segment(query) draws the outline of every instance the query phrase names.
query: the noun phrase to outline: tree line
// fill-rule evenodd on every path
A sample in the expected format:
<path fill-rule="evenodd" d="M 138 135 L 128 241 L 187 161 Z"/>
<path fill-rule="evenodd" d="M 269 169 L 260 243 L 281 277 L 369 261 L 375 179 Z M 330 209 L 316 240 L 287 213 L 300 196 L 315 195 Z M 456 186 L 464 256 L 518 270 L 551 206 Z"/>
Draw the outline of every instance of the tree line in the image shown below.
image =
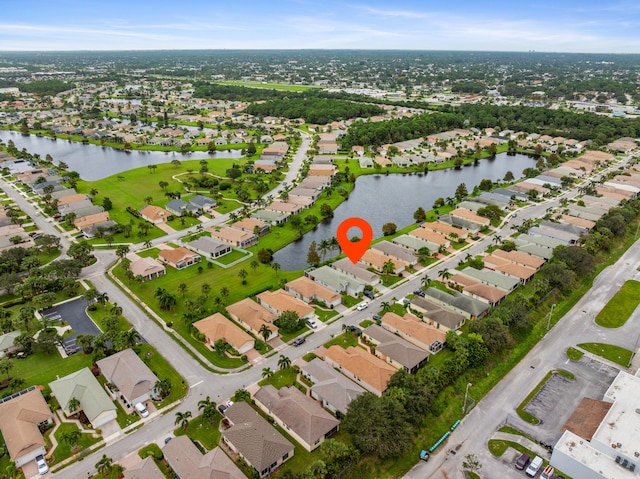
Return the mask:
<path fill-rule="evenodd" d="M 284 98 L 267 101 L 266 103 L 249 105 L 246 110 L 249 114 L 260 116 L 272 116 L 284 118 L 304 118 L 307 123 L 325 124 L 333 121 L 359 117 L 368 117 L 381 114 L 385 112 L 378 106 L 364 103 L 357 103 L 338 99 L 318 98 L 299 98 L 293 99 Z"/>

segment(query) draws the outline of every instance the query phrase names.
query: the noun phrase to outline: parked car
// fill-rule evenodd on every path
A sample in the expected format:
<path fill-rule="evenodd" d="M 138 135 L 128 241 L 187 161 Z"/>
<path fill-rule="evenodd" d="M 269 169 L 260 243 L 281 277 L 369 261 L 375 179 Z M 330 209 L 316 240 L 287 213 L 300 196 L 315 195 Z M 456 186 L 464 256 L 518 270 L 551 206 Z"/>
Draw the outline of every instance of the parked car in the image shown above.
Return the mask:
<path fill-rule="evenodd" d="M 313 328 L 311 329 L 316 329 L 318 326 L 317 322 L 314 319 L 310 318 L 305 321 L 308 327 Z"/>
<path fill-rule="evenodd" d="M 297 346 L 301 345 L 306 342 L 306 338 L 302 337 L 299 337 L 294 340 L 292 344 L 295 346 Z"/>
<path fill-rule="evenodd" d="M 145 418 L 149 416 L 149 412 L 146 408 L 144 404 L 140 403 L 138 403 L 134 406 L 136 410 L 139 413 L 142 418 Z"/>
<path fill-rule="evenodd" d="M 164 440 L 164 444 L 168 444 L 172 439 L 172 437 L 166 437 Z"/>
<path fill-rule="evenodd" d="M 38 455 L 35 460 L 37 465 L 38 472 L 42 475 L 46 474 L 49 470 L 47 463 L 43 455 Z"/>
<path fill-rule="evenodd" d="M 528 477 L 534 477 L 542 466 L 543 462 L 542 458 L 538 456 L 534 456 L 536 457 L 531 462 L 525 471 Z"/>
<path fill-rule="evenodd" d="M 357 306 L 357 310 L 360 311 L 361 311 L 367 308 L 369 303 L 363 302 Z"/>
<path fill-rule="evenodd" d="M 225 414 L 223 413 L 229 408 L 224 404 L 220 404 L 219 406 L 218 404 L 218 409 L 221 414 Z"/>
<path fill-rule="evenodd" d="M 377 314 L 375 314 L 372 316 L 373 320 L 374 320 L 378 322 L 379 320 L 380 322 L 382 318 L 383 317 Z"/>
<path fill-rule="evenodd" d="M 541 474 L 540 479 L 550 479 L 553 477 L 554 473 L 554 468 L 550 465 L 548 465 L 543 471 Z"/>
<path fill-rule="evenodd" d="M 418 289 L 413 292 L 413 294 L 418 296 L 425 297 L 426 294 L 425 291 L 421 290 L 422 289 Z"/>
<path fill-rule="evenodd" d="M 363 293 L 364 296 L 370 299 L 375 299 L 375 295 L 372 291 L 368 290 L 364 290 Z"/>
<path fill-rule="evenodd" d="M 524 453 L 520 455 L 515 464 L 516 469 L 522 470 L 528 465 L 530 461 L 530 457 L 528 454 Z"/>

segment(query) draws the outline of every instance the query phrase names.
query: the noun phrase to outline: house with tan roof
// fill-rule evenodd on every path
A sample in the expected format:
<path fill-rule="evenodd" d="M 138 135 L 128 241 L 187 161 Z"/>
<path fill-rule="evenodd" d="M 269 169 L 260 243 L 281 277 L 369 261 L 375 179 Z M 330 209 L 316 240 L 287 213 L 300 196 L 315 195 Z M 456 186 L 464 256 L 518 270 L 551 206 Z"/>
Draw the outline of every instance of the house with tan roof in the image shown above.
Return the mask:
<path fill-rule="evenodd" d="M 40 391 L 35 387 L 31 387 L 0 400 L 0 427 L 10 458 L 18 468 L 35 459 L 39 455 L 46 455 L 46 443 L 38 427 L 53 423 L 53 415 Z"/>
<path fill-rule="evenodd" d="M 485 302 L 492 306 L 494 306 L 501 302 L 506 297 L 507 292 L 491 285 L 483 284 L 480 280 L 458 273 L 453 276 L 448 280 L 450 284 L 462 289 L 462 293 Z"/>
<path fill-rule="evenodd" d="M 491 255 L 487 255 L 483 258 L 484 262 L 485 268 L 491 270 L 516 278 L 523 284 L 529 281 L 535 274 L 536 270 L 532 268 L 513 263 L 505 259 Z"/>
<path fill-rule="evenodd" d="M 325 440 L 337 433 L 340 421 L 323 409 L 319 403 L 294 387 L 284 387 L 278 390 L 270 384 L 260 388 L 254 395 L 254 400 L 259 408 L 274 418 L 275 422 L 283 428 L 309 452 L 313 451 Z"/>
<path fill-rule="evenodd" d="M 201 256 L 186 248 L 181 247 L 170 249 L 163 249 L 159 251 L 158 258 L 160 261 L 173 267 L 176 269 L 181 270 L 198 263 L 201 261 Z"/>
<path fill-rule="evenodd" d="M 134 405 L 150 399 L 156 383 L 159 379 L 131 348 L 129 348 L 97 361 L 96 363 L 101 373 L 107 380 L 118 388 L 119 392 L 129 404 Z"/>
<path fill-rule="evenodd" d="M 211 233 L 211 237 L 235 247 L 242 248 L 247 248 L 258 243 L 259 237 L 252 232 L 248 232 L 228 226 L 224 226 L 220 228 L 211 228 L 206 230 Z"/>
<path fill-rule="evenodd" d="M 490 222 L 488 218 L 483 217 L 469 210 L 458 208 L 449 213 L 454 218 L 459 218 L 476 224 L 482 226 L 489 226 Z"/>
<path fill-rule="evenodd" d="M 310 319 L 316 316 L 314 309 L 301 300 L 293 296 L 282 289 L 274 291 L 265 291 L 257 295 L 256 298 L 257 302 L 273 313 L 279 316 L 286 311 L 292 311 L 297 313 L 300 318 Z"/>
<path fill-rule="evenodd" d="M 148 205 L 138 210 L 142 218 L 154 224 L 157 224 L 166 222 L 168 217 L 172 215 L 165 209 L 152 205 Z"/>
<path fill-rule="evenodd" d="M 398 336 L 375 324 L 373 324 L 363 330 L 361 340 L 369 342 L 375 346 L 373 351 L 374 355 L 388 363 L 397 369 L 403 369 L 408 373 L 412 374 L 428 362 L 429 356 L 428 352 Z"/>
<path fill-rule="evenodd" d="M 235 222 L 231 226 L 234 228 L 249 233 L 257 234 L 258 236 L 262 236 L 270 232 L 270 225 L 267 223 L 254 218 L 247 217 Z"/>
<path fill-rule="evenodd" d="M 205 336 L 207 344 L 213 348 L 216 341 L 221 339 L 230 345 L 240 354 L 244 354 L 254 348 L 255 341 L 252 337 L 220 313 L 216 313 L 201 320 L 194 322 L 193 325 L 197 330 Z"/>
<path fill-rule="evenodd" d="M 419 227 L 407 233 L 408 235 L 419 239 L 431 243 L 448 248 L 451 246 L 451 241 L 441 234 L 433 232 L 421 227 Z"/>
<path fill-rule="evenodd" d="M 341 304 L 342 296 L 336 292 L 315 282 L 306 276 L 302 276 L 285 284 L 285 291 L 297 298 L 307 303 L 311 303 L 315 301 L 323 303 L 329 308 L 333 308 Z"/>
<path fill-rule="evenodd" d="M 294 214 L 298 213 L 305 208 L 301 205 L 291 203 L 279 201 L 274 201 L 268 205 L 265 209 L 268 210 L 285 213 Z"/>
<path fill-rule="evenodd" d="M 438 221 L 433 222 L 425 222 L 420 225 L 420 227 L 425 229 L 425 230 L 440 234 L 446 237 L 452 238 L 456 238 L 465 239 L 468 237 L 468 231 L 458 228 L 446 223 Z"/>
<path fill-rule="evenodd" d="M 361 348 L 351 346 L 345 349 L 337 345 L 333 345 L 325 350 L 324 359 L 331 367 L 337 368 L 340 372 L 376 395 L 381 396 L 386 389 L 391 376 L 396 372 L 395 368 Z"/>
<path fill-rule="evenodd" d="M 78 202 L 83 202 L 87 200 L 87 195 L 83 194 L 75 194 L 73 195 L 65 196 L 58 199 L 58 204 L 57 202 L 58 208 L 59 208 L 66 205 Z"/>
<path fill-rule="evenodd" d="M 509 252 L 499 249 L 493 250 L 492 256 L 498 257 L 509 261 L 515 264 L 517 264 L 535 269 L 537 271 L 547 261 L 544 259 L 524 252 L 516 251 L 509 251 Z"/>
<path fill-rule="evenodd" d="M 372 249 L 380 252 L 387 257 L 403 261 L 408 265 L 412 266 L 417 263 L 417 257 L 414 251 L 411 250 L 397 244 L 386 241 L 381 241 L 371 246 Z"/>
<path fill-rule="evenodd" d="M 437 353 L 446 341 L 446 333 L 422 321 L 417 317 L 412 314 L 407 313 L 402 317 L 392 312 L 388 312 L 383 315 L 380 325 L 387 330 L 394 334 L 397 334 L 404 339 L 414 344 L 424 350 L 433 353 Z"/>
<path fill-rule="evenodd" d="M 146 458 L 134 465 L 128 467 L 124 472 L 124 479 L 165 479 L 164 473 L 157 466 L 152 457 L 148 456 Z M 180 437 L 186 437 L 185 435 Z"/>
<path fill-rule="evenodd" d="M 258 337 L 262 338 L 261 330 L 264 325 L 272 331 L 266 340 L 268 341 L 278 336 L 278 327 L 272 323 L 279 317 L 250 298 L 246 298 L 242 300 L 226 307 L 226 309 L 232 319 L 244 327 L 251 333 Z"/>
<path fill-rule="evenodd" d="M 346 414 L 348 406 L 352 401 L 362 394 L 366 392 L 366 390 L 337 371 L 327 363 L 319 358 L 315 358 L 301 366 L 301 374 L 314 384 L 310 387 L 310 395 L 328 409 L 335 414 L 339 413 Z"/>
<path fill-rule="evenodd" d="M 188 436 L 184 435 L 175 437 L 163 446 L 162 450 L 164 457 L 178 477 L 187 479 L 246 479 L 245 475 L 225 453 L 220 447 L 216 447 L 204 454 L 204 456 Z"/>
<path fill-rule="evenodd" d="M 330 164 L 312 164 L 309 168 L 309 176 L 332 176 L 336 173 L 337 169 L 336 165 Z"/>
<path fill-rule="evenodd" d="M 105 211 L 74 219 L 74 226 L 79 230 L 98 224 L 100 224 L 109 221 L 110 217 L 108 212 Z"/>
<path fill-rule="evenodd" d="M 283 463 L 294 455 L 294 446 L 247 403 L 242 401 L 235 403 L 225 411 L 225 418 L 232 426 L 222 430 L 222 438 L 232 451 L 245 460 L 249 465 L 257 470 L 260 478 L 266 477 Z"/>
<path fill-rule="evenodd" d="M 402 273 L 406 269 L 409 264 L 407 262 L 387 256 L 377 249 L 368 249 L 360 259 L 359 262 L 381 273 L 388 262 L 390 262 L 394 265 L 394 274 Z"/>
<path fill-rule="evenodd" d="M 146 281 L 157 278 L 166 274 L 166 269 L 163 264 L 153 258 L 147 257 L 141 257 L 132 252 L 126 255 L 126 257 L 130 262 L 129 269 L 135 277 L 139 275 Z"/>

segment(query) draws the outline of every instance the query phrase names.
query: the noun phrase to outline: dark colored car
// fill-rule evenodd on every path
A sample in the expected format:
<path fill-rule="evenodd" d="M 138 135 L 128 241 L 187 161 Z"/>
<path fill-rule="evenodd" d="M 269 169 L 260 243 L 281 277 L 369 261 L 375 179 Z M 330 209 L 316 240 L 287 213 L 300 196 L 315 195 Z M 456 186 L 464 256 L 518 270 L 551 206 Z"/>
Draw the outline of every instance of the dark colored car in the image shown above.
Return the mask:
<path fill-rule="evenodd" d="M 299 337 L 294 340 L 292 344 L 295 346 L 297 346 L 301 345 L 306 342 L 306 338 L 302 337 Z"/>
<path fill-rule="evenodd" d="M 528 454 L 524 453 L 520 455 L 515 464 L 516 469 L 523 470 L 528 465 L 530 461 L 530 457 Z"/>
<path fill-rule="evenodd" d="M 364 296 L 370 299 L 375 299 L 375 296 L 373 292 L 368 290 L 364 290 L 363 293 Z"/>
<path fill-rule="evenodd" d="M 381 321 L 382 317 L 379 315 L 377 314 L 375 314 L 371 317 L 376 321 Z"/>
<path fill-rule="evenodd" d="M 418 296 L 425 297 L 426 294 L 425 291 L 421 290 L 422 289 L 418 289 L 414 291 L 413 294 Z"/>

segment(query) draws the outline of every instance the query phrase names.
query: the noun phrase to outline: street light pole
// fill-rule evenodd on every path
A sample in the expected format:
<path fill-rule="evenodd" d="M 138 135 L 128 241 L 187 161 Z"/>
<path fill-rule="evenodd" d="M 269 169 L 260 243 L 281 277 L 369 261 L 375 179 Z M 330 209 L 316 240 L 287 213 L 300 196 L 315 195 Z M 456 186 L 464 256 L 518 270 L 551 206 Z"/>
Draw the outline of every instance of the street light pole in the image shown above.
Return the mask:
<path fill-rule="evenodd" d="M 468 393 L 469 387 L 473 386 L 472 385 L 472 383 L 468 383 L 466 387 L 464 402 L 462 411 L 463 415 L 466 413 L 466 408 Z"/>
<path fill-rule="evenodd" d="M 550 328 L 550 323 L 554 308 L 555 308 L 556 304 L 554 304 L 556 303 L 552 304 L 551 309 L 548 316 L 547 330 L 551 329 Z"/>

